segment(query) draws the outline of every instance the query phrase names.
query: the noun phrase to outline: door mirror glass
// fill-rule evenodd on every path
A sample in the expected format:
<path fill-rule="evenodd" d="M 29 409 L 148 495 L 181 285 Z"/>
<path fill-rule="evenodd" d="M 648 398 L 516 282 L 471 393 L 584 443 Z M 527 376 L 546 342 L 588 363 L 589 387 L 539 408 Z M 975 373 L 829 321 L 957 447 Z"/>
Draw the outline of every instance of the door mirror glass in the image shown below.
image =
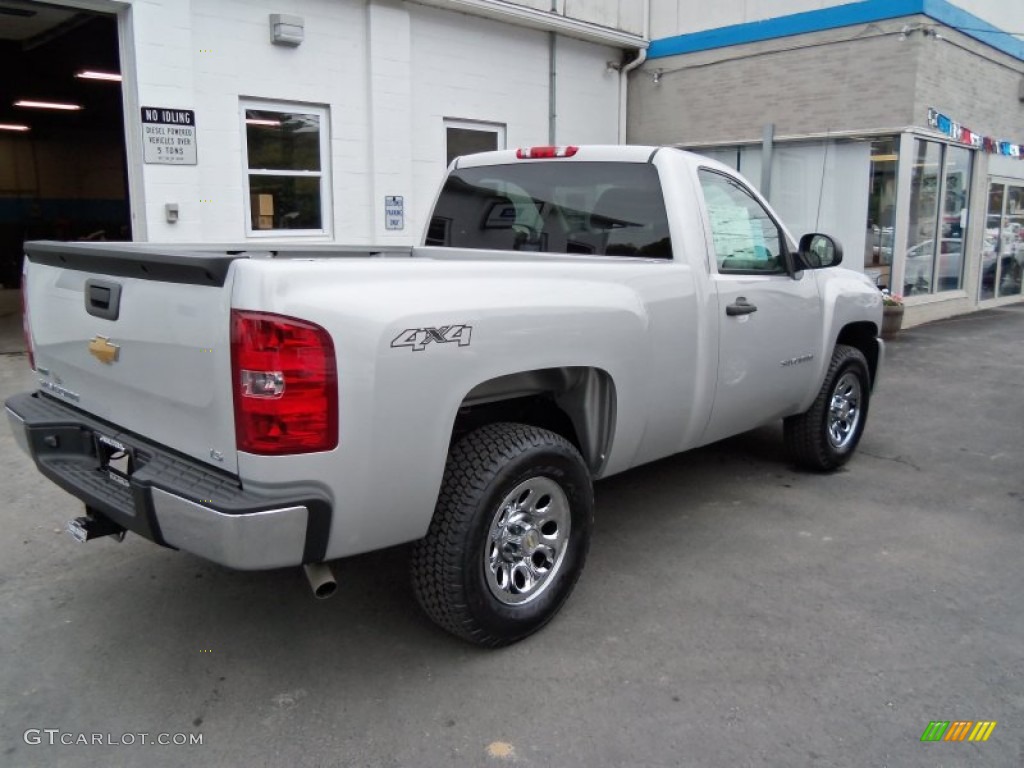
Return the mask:
<path fill-rule="evenodd" d="M 831 267 L 839 265 L 842 261 L 843 254 L 841 245 L 834 237 L 819 233 L 811 233 L 803 236 L 800 240 L 798 258 L 799 263 L 798 268 L 815 269 Z"/>

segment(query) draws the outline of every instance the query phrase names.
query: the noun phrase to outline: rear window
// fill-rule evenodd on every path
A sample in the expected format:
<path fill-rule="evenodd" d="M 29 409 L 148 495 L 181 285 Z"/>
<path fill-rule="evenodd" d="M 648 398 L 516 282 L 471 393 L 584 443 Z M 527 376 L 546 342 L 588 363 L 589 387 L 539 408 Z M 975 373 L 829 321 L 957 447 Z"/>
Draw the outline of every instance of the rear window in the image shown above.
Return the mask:
<path fill-rule="evenodd" d="M 443 188 L 428 229 L 426 244 L 464 248 L 662 258 L 672 258 L 668 223 L 657 172 L 652 164 L 592 162 L 562 162 L 550 161 L 459 169 L 452 171 Z"/>

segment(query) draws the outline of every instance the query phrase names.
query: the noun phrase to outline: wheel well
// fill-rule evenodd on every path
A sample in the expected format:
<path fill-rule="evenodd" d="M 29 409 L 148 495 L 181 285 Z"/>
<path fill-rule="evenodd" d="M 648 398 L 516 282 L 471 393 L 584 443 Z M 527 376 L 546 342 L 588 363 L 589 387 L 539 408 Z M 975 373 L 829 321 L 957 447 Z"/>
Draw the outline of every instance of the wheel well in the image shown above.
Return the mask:
<path fill-rule="evenodd" d="M 488 424 L 503 421 L 522 423 L 550 430 L 564 437 L 577 447 L 592 473 L 598 473 L 603 466 L 611 444 L 615 411 L 614 389 L 610 376 L 600 369 L 585 367 L 564 367 L 521 372 L 498 377 L 482 383 L 472 389 L 462 401 L 452 430 L 452 443 L 468 432 Z"/>
<path fill-rule="evenodd" d="M 842 329 L 837 339 L 837 344 L 842 344 L 854 347 L 860 350 L 866 358 L 872 383 L 874 382 L 877 373 L 879 352 L 877 341 L 878 327 L 873 323 L 864 321 L 849 324 Z"/>

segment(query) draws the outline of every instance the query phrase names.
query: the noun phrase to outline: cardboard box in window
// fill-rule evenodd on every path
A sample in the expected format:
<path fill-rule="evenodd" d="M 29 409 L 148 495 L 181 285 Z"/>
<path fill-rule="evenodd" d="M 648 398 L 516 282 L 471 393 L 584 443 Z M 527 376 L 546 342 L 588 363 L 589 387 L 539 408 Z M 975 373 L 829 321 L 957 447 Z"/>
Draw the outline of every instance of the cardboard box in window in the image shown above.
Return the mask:
<path fill-rule="evenodd" d="M 274 202 L 273 195 L 261 193 L 252 195 L 251 204 L 254 214 L 255 212 L 256 229 L 273 229 Z"/>

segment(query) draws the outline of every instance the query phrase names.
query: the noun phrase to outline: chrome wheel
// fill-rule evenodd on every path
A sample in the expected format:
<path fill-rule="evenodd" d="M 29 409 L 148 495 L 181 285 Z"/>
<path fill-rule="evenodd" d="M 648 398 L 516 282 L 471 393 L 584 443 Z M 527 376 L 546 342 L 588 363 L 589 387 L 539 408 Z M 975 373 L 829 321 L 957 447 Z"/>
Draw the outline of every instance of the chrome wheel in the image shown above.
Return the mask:
<path fill-rule="evenodd" d="M 861 406 L 862 393 L 860 380 L 854 372 L 848 370 L 840 378 L 833 389 L 827 423 L 829 441 L 836 450 L 843 451 L 849 446 L 857 434 L 862 411 Z"/>
<path fill-rule="evenodd" d="M 511 605 L 526 603 L 540 596 L 552 582 L 562 563 L 569 539 L 571 524 L 570 506 L 567 497 L 558 483 L 548 477 L 536 476 L 519 483 L 502 501 L 490 524 L 487 545 L 484 550 L 484 567 L 487 583 L 493 596 L 503 603 Z"/>

